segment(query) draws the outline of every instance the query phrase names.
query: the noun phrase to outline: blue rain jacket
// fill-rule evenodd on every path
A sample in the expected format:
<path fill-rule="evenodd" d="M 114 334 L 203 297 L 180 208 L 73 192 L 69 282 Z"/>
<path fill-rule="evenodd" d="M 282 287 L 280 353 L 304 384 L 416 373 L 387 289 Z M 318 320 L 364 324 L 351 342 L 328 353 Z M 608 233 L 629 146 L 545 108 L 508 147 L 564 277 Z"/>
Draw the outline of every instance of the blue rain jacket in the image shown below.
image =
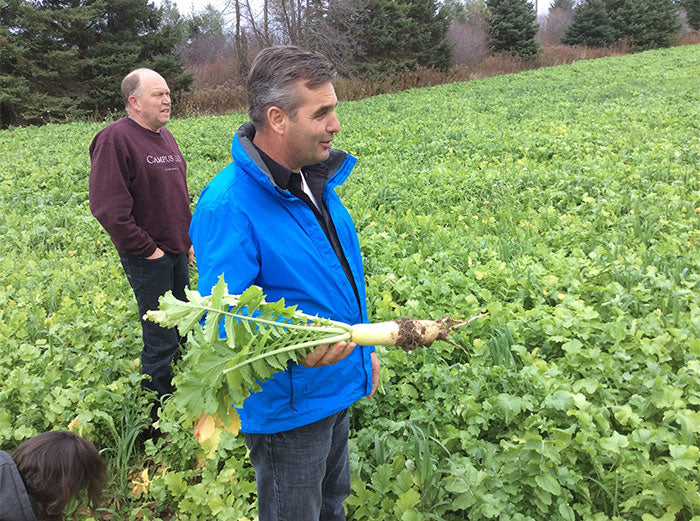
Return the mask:
<path fill-rule="evenodd" d="M 287 305 L 296 305 L 305 313 L 353 324 L 367 322 L 364 274 L 359 245 L 353 221 L 334 190 L 346 180 L 356 161 L 354 157 L 338 150 L 331 150 L 328 159 L 329 176 L 323 191 L 323 198 L 331 216 L 359 293 L 360 307 L 352 287 L 330 243 L 312 211 L 305 202 L 276 186 L 267 168 L 252 144 L 255 129 L 251 122 L 238 129 L 232 144 L 233 161 L 216 176 L 202 192 L 192 218 L 190 233 L 196 256 L 199 274 L 198 291 L 207 296 L 223 272 L 229 293 L 239 294 L 252 284 L 260 286 L 269 302 L 284 298 Z M 286 371 L 275 374 L 272 379 L 261 384 L 262 391 L 250 395 L 239 410 L 242 432 L 271 434 L 310 424 L 344 409 L 371 392 L 372 380 L 371 355 L 375 346 L 357 346 L 350 356 L 333 365 L 316 368 L 307 368 L 291 362 Z"/>

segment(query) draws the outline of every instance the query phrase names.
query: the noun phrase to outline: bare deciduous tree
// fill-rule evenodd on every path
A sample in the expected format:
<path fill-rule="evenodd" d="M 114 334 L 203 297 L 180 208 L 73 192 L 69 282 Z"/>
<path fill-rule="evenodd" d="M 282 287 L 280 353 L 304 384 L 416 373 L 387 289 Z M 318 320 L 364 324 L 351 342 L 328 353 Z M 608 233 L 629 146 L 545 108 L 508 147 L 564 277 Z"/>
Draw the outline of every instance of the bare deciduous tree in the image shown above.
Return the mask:
<path fill-rule="evenodd" d="M 485 28 L 479 24 L 473 23 L 464 23 L 453 21 L 450 25 L 448 31 L 448 40 L 454 49 L 454 54 L 453 61 L 455 65 L 459 65 L 472 66 L 480 62 L 487 56 L 489 51 L 488 40 L 488 34 Z"/>
<path fill-rule="evenodd" d="M 550 10 L 548 14 L 540 19 L 538 32 L 535 39 L 542 44 L 560 44 L 566 30 L 573 20 L 573 12 L 571 9 L 555 8 Z"/>
<path fill-rule="evenodd" d="M 357 47 L 357 29 L 354 23 L 359 9 L 359 0 L 328 0 L 322 11 L 311 9 L 311 15 L 308 19 L 303 32 L 300 43 L 305 47 L 321 53 L 328 57 L 335 65 L 342 74 L 349 74 L 354 58 Z"/>
<path fill-rule="evenodd" d="M 244 0 L 244 6 L 242 15 L 249 30 L 248 45 L 255 49 L 248 49 L 248 51 L 255 50 L 255 54 L 263 48 L 271 46 L 275 44 L 277 40 L 275 37 L 275 30 L 270 25 L 270 11 L 269 0 L 263 0 L 262 8 L 258 11 L 254 11 L 250 0 Z"/>
<path fill-rule="evenodd" d="M 272 11 L 278 23 L 286 43 L 293 45 L 300 45 L 305 19 L 305 11 L 302 0 L 273 0 L 272 5 Z"/>

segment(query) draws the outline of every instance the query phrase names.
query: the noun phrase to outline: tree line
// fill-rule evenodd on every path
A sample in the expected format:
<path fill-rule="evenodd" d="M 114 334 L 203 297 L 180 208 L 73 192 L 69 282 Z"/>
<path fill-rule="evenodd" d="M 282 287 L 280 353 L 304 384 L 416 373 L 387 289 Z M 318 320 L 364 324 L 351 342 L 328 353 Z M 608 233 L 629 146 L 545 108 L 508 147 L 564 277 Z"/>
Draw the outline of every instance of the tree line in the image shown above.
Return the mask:
<path fill-rule="evenodd" d="M 633 2 L 626 0 L 586 0 L 573 7 L 572 23 L 565 32 L 561 42 L 570 45 L 584 45 L 592 47 L 606 47 L 624 38 L 634 50 L 646 50 L 670 45 L 676 32 L 680 27 L 679 8 L 684 11 L 690 26 L 696 30 L 700 29 L 700 0 L 637 0 Z M 569 0 L 569 5 L 574 3 Z"/>
<path fill-rule="evenodd" d="M 176 99 L 192 87 L 193 77 L 189 72 L 198 65 L 216 62 L 224 52 L 234 58 L 224 73 L 239 83 L 243 81 L 252 57 L 263 47 L 276 44 L 296 44 L 327 55 L 347 77 L 375 78 L 420 67 L 446 70 L 452 65 L 456 43 L 449 36 L 456 27 L 476 29 L 485 35 L 484 53 L 507 53 L 527 57 L 535 56 L 541 48 L 536 38 L 538 23 L 533 3 L 528 0 L 319 0 L 263 0 L 252 5 L 250 0 L 229 0 L 223 13 L 210 6 L 199 12 L 183 17 L 170 0 L 158 7 L 146 0 L 7 0 L 0 3 L 0 127 L 102 117 L 124 110 L 118 86 L 125 73 L 138 66 L 157 69 L 167 80 Z M 624 38 L 635 51 L 669 45 L 679 26 L 679 14 L 683 11 L 692 29 L 700 29 L 700 0 L 555 0 L 545 23 L 560 15 L 567 22 L 560 41 L 571 45 L 607 46 Z"/>

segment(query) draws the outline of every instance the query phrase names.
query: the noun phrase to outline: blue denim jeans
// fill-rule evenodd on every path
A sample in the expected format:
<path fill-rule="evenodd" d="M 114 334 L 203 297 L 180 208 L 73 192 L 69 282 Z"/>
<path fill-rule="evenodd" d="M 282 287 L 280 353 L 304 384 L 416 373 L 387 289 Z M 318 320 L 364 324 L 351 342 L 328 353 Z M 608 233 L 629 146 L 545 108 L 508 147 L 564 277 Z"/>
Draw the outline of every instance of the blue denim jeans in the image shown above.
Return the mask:
<path fill-rule="evenodd" d="M 181 342 L 181 338 L 176 328 L 163 328 L 154 322 L 142 320 L 147 310 L 158 309 L 158 298 L 171 289 L 177 298 L 185 299 L 184 288 L 189 286 L 189 278 L 187 254 L 166 254 L 158 259 L 150 260 L 137 256 L 120 253 L 120 259 L 126 275 L 135 295 L 141 320 L 143 343 L 143 348 L 141 358 L 142 372 L 151 376 L 151 382 L 144 382 L 144 387 L 156 391 L 159 397 L 173 392 L 171 380 L 170 364 L 178 351 Z"/>
<path fill-rule="evenodd" d="M 269 435 L 245 433 L 245 441 L 250 451 L 250 457 L 256 472 L 259 517 L 259 521 L 342 521 L 346 519 L 342 503 L 351 491 L 348 445 L 349 428 L 348 411 L 346 409 L 323 420 L 291 430 Z"/>

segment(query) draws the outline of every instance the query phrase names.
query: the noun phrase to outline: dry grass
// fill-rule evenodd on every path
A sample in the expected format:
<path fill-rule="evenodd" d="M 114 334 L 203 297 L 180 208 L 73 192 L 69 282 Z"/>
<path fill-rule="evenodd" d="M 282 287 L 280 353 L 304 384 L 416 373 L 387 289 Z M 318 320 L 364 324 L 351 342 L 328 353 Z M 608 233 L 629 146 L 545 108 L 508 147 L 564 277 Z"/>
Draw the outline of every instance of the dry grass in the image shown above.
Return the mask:
<path fill-rule="evenodd" d="M 177 104 L 177 111 L 180 116 L 190 116 L 210 114 L 225 114 L 237 111 L 247 106 L 247 95 L 243 80 L 239 74 L 239 61 L 232 55 L 219 55 L 213 63 L 207 63 L 189 67 L 188 71 L 194 76 L 193 88 L 191 92 L 184 94 Z"/>
<path fill-rule="evenodd" d="M 508 74 L 545 67 L 569 64 L 575 61 L 626 55 L 630 50 L 624 42 L 608 48 L 589 48 L 581 46 L 553 45 L 543 45 L 539 54 L 534 60 L 530 60 L 508 55 L 487 56 L 473 65 L 456 65 L 444 72 L 420 67 L 414 71 L 407 71 L 378 80 L 368 80 L 356 78 L 340 78 L 334 82 L 338 99 L 357 100 L 380 94 L 397 92 L 413 88 L 432 86 L 460 81 L 466 81 Z M 209 65 L 202 65 L 190 71 L 195 76 L 194 91 L 183 96 L 178 105 L 178 112 L 182 117 L 208 114 L 225 114 L 244 109 L 247 105 L 247 97 L 243 83 L 236 73 L 239 64 L 232 58 L 222 58 Z M 679 36 L 674 45 L 700 44 L 700 31 L 694 31 Z"/>
<path fill-rule="evenodd" d="M 177 106 L 177 112 L 181 117 L 185 117 L 201 115 L 215 115 L 228 114 L 246 108 L 247 104 L 247 95 L 245 87 L 240 85 L 222 85 L 217 87 L 202 89 L 196 88 L 191 92 L 183 95 Z"/>
<path fill-rule="evenodd" d="M 333 82 L 339 99 L 357 100 L 380 94 L 391 93 L 416 88 L 431 86 L 465 80 L 464 67 L 455 66 L 445 73 L 424 67 L 419 67 L 412 71 L 404 71 L 380 80 L 369 80 L 357 78 L 341 78 Z"/>
<path fill-rule="evenodd" d="M 672 46 L 678 46 L 689 45 L 700 44 L 700 29 L 695 31 L 691 31 L 678 36 Z"/>
<path fill-rule="evenodd" d="M 611 56 L 622 56 L 629 53 L 629 48 L 626 42 L 621 42 L 607 48 L 592 48 L 581 46 L 571 46 L 560 44 L 543 46 L 542 51 L 538 56 L 536 61 L 537 67 L 544 67 L 568 64 L 575 61 L 593 59 Z"/>
<path fill-rule="evenodd" d="M 355 78 L 336 80 L 335 85 L 339 99 L 356 100 L 379 94 L 397 92 L 404 90 L 462 81 L 466 81 L 520 72 L 545 67 L 568 64 L 577 61 L 612 56 L 622 56 L 629 52 L 627 44 L 619 44 L 610 48 L 589 48 L 581 46 L 545 45 L 535 60 L 531 60 L 509 55 L 497 55 L 487 56 L 473 66 L 455 65 L 447 73 L 419 67 L 414 71 L 408 71 L 377 81 L 371 81 Z"/>

